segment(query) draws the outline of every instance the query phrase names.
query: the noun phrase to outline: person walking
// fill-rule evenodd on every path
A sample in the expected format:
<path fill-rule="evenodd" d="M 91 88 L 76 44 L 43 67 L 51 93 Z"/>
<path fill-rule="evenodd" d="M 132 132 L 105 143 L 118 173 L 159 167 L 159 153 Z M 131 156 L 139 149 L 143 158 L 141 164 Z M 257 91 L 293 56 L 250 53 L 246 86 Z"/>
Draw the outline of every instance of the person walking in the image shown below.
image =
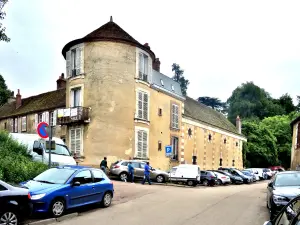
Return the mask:
<path fill-rule="evenodd" d="M 106 169 L 108 169 L 107 163 L 107 159 L 105 156 L 104 158 L 101 162 L 100 165 L 100 169 L 103 170 L 103 171 L 106 175 Z"/>
<path fill-rule="evenodd" d="M 149 162 L 147 162 L 144 168 L 144 178 L 142 182 L 143 186 L 144 185 L 146 181 L 150 184 L 148 185 L 151 185 L 150 176 L 150 169 Z"/>
<path fill-rule="evenodd" d="M 132 162 L 129 162 L 128 165 L 129 178 L 131 181 L 131 183 L 134 183 L 134 167 L 132 166 Z"/>

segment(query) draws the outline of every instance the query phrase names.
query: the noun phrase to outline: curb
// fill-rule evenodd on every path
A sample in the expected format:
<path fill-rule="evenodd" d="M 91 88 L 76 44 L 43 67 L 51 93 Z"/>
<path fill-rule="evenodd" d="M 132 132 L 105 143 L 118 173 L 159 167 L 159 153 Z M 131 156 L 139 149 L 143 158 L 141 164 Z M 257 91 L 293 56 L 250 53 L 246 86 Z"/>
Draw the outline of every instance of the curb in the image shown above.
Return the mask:
<path fill-rule="evenodd" d="M 24 224 L 26 225 L 47 225 L 52 224 L 57 222 L 61 222 L 65 220 L 71 219 L 76 217 L 79 216 L 79 213 L 75 212 L 77 213 L 74 213 L 68 214 L 58 218 L 53 218 L 41 220 L 33 222 L 27 223 Z"/>

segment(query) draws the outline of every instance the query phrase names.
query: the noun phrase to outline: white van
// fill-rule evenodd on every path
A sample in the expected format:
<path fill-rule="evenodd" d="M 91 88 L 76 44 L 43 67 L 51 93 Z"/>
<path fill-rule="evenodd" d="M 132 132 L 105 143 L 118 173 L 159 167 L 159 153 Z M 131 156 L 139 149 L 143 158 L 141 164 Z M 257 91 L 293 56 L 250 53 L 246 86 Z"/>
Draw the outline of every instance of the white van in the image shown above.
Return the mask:
<path fill-rule="evenodd" d="M 181 182 L 185 183 L 189 186 L 195 186 L 200 183 L 201 172 L 200 167 L 197 165 L 185 164 L 181 164 L 181 165 L 173 167 L 170 172 L 169 177 L 169 181 L 177 182 Z"/>
<path fill-rule="evenodd" d="M 49 151 L 50 147 L 49 143 L 49 139 L 44 139 L 40 138 L 37 134 L 30 134 L 14 133 L 10 133 L 10 136 L 15 140 L 27 146 L 28 153 L 31 155 L 34 161 L 38 161 L 47 164 L 49 163 Z M 76 161 L 74 159 L 71 155 L 67 147 L 63 141 L 63 140 L 59 138 L 53 137 L 52 139 L 55 143 L 54 148 L 51 152 L 51 158 L 52 166 L 72 165 L 76 165 Z M 49 149 L 46 149 L 46 146 L 48 146 Z"/>

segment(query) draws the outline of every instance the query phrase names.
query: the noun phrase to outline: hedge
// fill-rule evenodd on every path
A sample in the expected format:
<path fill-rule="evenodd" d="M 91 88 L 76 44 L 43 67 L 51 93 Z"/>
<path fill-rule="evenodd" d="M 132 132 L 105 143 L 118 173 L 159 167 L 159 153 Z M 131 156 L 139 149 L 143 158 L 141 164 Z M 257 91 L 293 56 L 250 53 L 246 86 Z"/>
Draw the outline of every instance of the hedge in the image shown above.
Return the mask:
<path fill-rule="evenodd" d="M 47 165 L 40 162 L 33 161 L 31 156 L 27 152 L 27 147 L 12 139 L 7 132 L 0 131 L 0 179 L 6 182 L 11 183 L 18 183 L 32 179 L 42 172 L 47 169 Z"/>

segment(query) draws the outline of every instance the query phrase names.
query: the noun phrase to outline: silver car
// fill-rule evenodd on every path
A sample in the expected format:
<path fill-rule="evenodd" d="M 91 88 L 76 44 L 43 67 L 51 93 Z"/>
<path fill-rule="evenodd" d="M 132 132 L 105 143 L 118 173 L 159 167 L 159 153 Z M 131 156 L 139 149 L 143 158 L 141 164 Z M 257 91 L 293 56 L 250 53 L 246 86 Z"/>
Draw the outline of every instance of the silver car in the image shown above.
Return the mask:
<path fill-rule="evenodd" d="M 128 170 L 128 163 L 131 162 L 133 167 L 134 167 L 134 178 L 137 179 L 143 179 L 144 175 L 144 167 L 146 164 L 146 162 L 141 160 L 121 160 L 114 163 L 110 166 L 110 170 L 109 175 L 112 177 L 117 177 L 121 180 L 123 181 L 127 181 L 129 177 Z M 167 172 L 156 169 L 150 166 L 150 179 L 159 183 L 163 183 L 167 181 L 168 179 L 168 174 Z"/>

